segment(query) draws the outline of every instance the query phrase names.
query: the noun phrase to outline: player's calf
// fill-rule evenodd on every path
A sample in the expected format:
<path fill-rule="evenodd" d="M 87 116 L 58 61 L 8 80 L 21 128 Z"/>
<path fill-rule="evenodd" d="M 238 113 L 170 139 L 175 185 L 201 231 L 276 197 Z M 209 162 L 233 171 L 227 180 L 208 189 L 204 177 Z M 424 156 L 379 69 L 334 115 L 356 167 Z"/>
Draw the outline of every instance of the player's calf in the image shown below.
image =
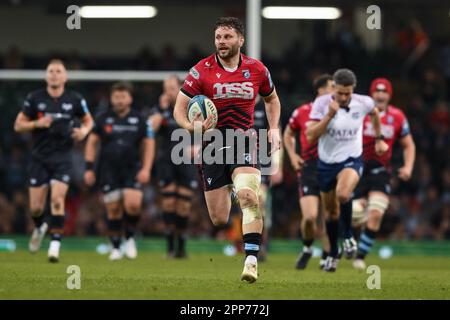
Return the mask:
<path fill-rule="evenodd" d="M 246 253 L 246 259 L 244 263 L 244 269 L 241 276 L 241 280 L 246 281 L 251 283 L 257 280 L 258 276 L 257 269 L 257 257 L 260 249 L 262 236 L 263 222 L 262 215 L 259 208 L 259 202 L 258 197 L 261 178 L 259 174 L 251 173 L 238 173 L 233 180 L 239 200 L 243 216 L 243 235 L 244 249 Z"/>

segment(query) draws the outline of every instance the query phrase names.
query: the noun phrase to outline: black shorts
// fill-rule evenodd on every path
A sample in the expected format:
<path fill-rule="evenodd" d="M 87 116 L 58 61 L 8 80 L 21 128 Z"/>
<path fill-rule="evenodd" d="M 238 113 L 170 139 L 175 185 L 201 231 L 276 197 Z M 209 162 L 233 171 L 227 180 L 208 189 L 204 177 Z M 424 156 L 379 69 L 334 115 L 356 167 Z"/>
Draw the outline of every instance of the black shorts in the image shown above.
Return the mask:
<path fill-rule="evenodd" d="M 297 173 L 298 186 L 299 198 L 312 195 L 315 196 L 320 196 L 320 192 L 319 187 L 317 180 L 317 160 L 316 159 L 312 160 L 307 160 L 304 165 L 300 172 Z"/>
<path fill-rule="evenodd" d="M 184 164 L 176 165 L 172 163 L 170 159 L 164 161 L 158 161 L 157 168 L 156 167 L 158 183 L 160 189 L 170 184 L 174 183 L 178 186 L 181 186 L 190 189 L 196 189 L 198 185 L 197 174 L 196 168 L 194 164 Z"/>
<path fill-rule="evenodd" d="M 123 189 L 141 189 L 142 185 L 135 179 L 140 169 L 140 166 L 115 166 L 104 162 L 105 163 L 100 163 L 98 184 L 100 187 L 103 193 L 108 193 L 116 190 Z"/>
<path fill-rule="evenodd" d="M 63 157 L 54 157 L 52 156 L 45 160 L 38 159 L 33 157 L 31 161 L 28 166 L 28 170 L 29 178 L 28 183 L 29 187 L 37 187 L 48 184 L 53 180 L 55 180 L 66 184 L 70 184 L 72 169 L 72 162 L 71 158 L 67 156 Z"/>
<path fill-rule="evenodd" d="M 227 154 L 227 151 L 221 151 L 224 150 L 233 150 L 226 147 L 221 148 L 220 158 L 222 159 L 222 163 L 213 163 L 209 164 L 204 162 L 199 166 L 199 173 L 202 179 L 204 192 L 220 188 L 224 186 L 232 184 L 232 174 L 235 169 L 241 167 L 251 167 L 260 170 L 260 164 L 258 156 L 258 149 L 256 145 L 252 148 L 248 147 L 250 143 L 248 139 L 245 144 L 245 150 L 238 152 L 234 147 L 234 153 Z M 257 140 L 252 140 L 253 142 L 257 143 Z M 229 156 L 229 161 L 227 161 L 227 155 Z"/>
<path fill-rule="evenodd" d="M 354 194 L 354 198 L 367 197 L 369 192 L 373 191 L 377 191 L 382 192 L 388 195 L 391 193 L 390 179 L 390 175 L 386 168 L 382 166 L 369 169 L 366 166 L 362 176 L 355 190 Z"/>

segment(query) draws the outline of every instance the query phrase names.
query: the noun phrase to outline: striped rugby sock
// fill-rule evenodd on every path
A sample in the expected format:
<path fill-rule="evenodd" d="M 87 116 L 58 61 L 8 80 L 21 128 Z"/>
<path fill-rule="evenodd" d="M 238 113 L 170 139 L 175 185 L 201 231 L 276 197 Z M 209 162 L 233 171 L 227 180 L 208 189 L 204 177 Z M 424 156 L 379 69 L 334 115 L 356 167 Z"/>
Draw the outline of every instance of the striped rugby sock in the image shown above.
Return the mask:
<path fill-rule="evenodd" d="M 374 231 L 366 227 L 359 240 L 358 247 L 357 259 L 364 259 L 367 254 L 371 251 L 372 247 L 375 242 L 376 236 L 376 231 Z"/>

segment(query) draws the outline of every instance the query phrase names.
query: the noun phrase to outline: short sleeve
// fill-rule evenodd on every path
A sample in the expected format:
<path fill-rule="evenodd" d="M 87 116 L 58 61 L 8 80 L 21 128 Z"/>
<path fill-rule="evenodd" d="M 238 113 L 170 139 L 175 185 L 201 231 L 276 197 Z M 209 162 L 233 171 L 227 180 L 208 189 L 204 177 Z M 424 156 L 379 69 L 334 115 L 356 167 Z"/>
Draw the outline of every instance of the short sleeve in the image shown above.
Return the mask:
<path fill-rule="evenodd" d="M 328 104 L 328 100 L 329 96 L 327 95 L 328 96 L 323 96 L 316 98 L 313 104 L 310 114 L 309 118 L 312 120 L 319 121 L 326 115 Z"/>
<path fill-rule="evenodd" d="M 154 139 L 155 138 L 155 134 L 152 125 L 152 121 L 151 119 L 147 119 L 144 123 L 144 132 L 143 137 L 146 138 Z"/>
<path fill-rule="evenodd" d="M 202 90 L 201 81 L 202 76 L 200 72 L 199 71 L 199 67 L 200 63 L 195 66 L 191 68 L 182 86 L 181 91 L 183 93 L 187 96 L 191 98 L 197 95 L 198 95 L 202 94 Z"/>
<path fill-rule="evenodd" d="M 37 114 L 36 113 L 36 107 L 33 100 L 33 95 L 31 94 L 29 94 L 24 101 L 22 107 L 22 112 L 28 117 L 32 119 L 36 118 Z"/>
<path fill-rule="evenodd" d="M 266 97 L 270 95 L 273 91 L 274 90 L 274 86 L 269 70 L 268 71 L 267 67 L 264 67 L 264 71 L 262 73 L 262 80 L 261 85 L 259 89 L 259 93 L 262 97 Z"/>
<path fill-rule="evenodd" d="M 82 96 L 78 96 L 75 110 L 75 115 L 80 118 L 84 117 L 85 115 L 90 113 L 87 102 L 86 101 Z"/>
<path fill-rule="evenodd" d="M 411 133 L 409 123 L 406 117 L 403 112 L 400 112 L 399 120 L 400 120 L 401 125 L 399 128 L 399 136 L 402 138 L 406 136 Z"/>
<path fill-rule="evenodd" d="M 300 110 L 298 109 L 296 109 L 292 114 L 289 120 L 289 127 L 290 127 L 292 131 L 298 131 L 300 130 L 299 123 Z"/>
<path fill-rule="evenodd" d="M 374 100 L 370 97 L 369 96 L 365 96 L 364 99 L 365 114 L 370 114 L 373 110 L 375 108 L 375 104 Z"/>

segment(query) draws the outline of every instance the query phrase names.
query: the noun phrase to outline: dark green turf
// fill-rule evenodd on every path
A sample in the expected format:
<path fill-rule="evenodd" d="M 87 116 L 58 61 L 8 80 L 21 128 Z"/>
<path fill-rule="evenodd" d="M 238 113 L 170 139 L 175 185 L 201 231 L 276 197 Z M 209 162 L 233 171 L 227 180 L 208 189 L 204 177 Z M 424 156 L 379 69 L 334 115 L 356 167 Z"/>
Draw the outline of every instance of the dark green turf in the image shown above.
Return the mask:
<path fill-rule="evenodd" d="M 48 264 L 44 250 L 34 256 L 23 250 L 9 253 L 0 251 L 0 299 L 450 299 L 450 257 L 424 257 L 420 256 L 396 257 L 386 260 L 371 257 L 367 264 L 378 264 L 381 269 L 381 290 L 369 290 L 365 284 L 370 274 L 352 269 L 350 262 L 345 260 L 341 261 L 337 272 L 333 274 L 321 272 L 318 268 L 318 259 L 312 259 L 308 269 L 304 271 L 294 270 L 295 255 L 282 253 L 272 254 L 268 261 L 259 265 L 260 280 L 253 284 L 248 284 L 238 281 L 242 268 L 243 255 L 228 257 L 219 253 L 192 253 L 187 260 L 166 260 L 161 252 L 141 252 L 137 260 L 112 262 L 108 261 L 107 257 L 91 251 L 62 251 L 60 264 Z M 69 265 L 78 265 L 81 269 L 81 290 L 67 290 L 66 282 L 69 275 L 65 271 Z"/>

